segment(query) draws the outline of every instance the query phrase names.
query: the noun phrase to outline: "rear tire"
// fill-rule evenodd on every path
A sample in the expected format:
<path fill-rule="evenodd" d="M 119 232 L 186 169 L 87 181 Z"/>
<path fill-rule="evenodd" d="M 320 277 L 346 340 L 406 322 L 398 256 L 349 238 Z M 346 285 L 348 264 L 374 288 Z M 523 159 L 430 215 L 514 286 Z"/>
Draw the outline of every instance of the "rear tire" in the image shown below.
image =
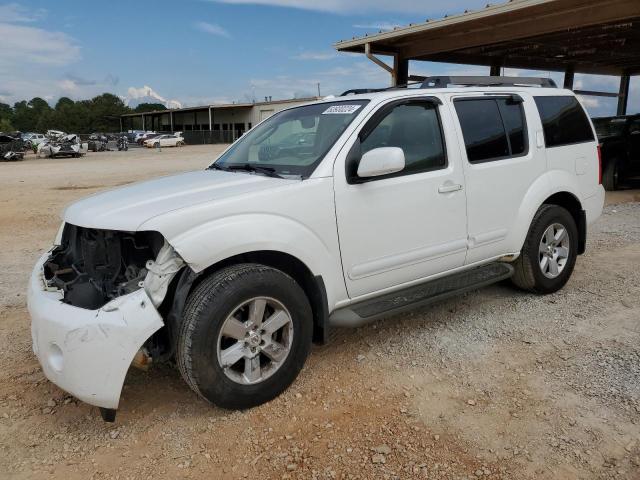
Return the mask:
<path fill-rule="evenodd" d="M 542 205 L 534 217 L 520 255 L 513 265 L 515 269 L 514 275 L 511 279 L 512 283 L 524 290 L 541 294 L 549 294 L 560 290 L 567 282 L 574 268 L 577 256 L 578 244 L 578 230 L 574 219 L 566 209 L 556 205 Z"/>
<path fill-rule="evenodd" d="M 602 183 L 606 191 L 614 191 L 619 189 L 619 163 L 617 159 L 611 159 L 607 164 L 603 172 L 602 179 Z"/>
<path fill-rule="evenodd" d="M 244 409 L 256 406 L 275 398 L 295 380 L 309 354 L 312 337 L 312 314 L 309 302 L 302 288 L 290 277 L 281 271 L 260 264 L 240 264 L 225 268 L 206 277 L 188 297 L 178 337 L 176 358 L 179 370 L 189 386 L 204 399 L 223 408 Z"/>

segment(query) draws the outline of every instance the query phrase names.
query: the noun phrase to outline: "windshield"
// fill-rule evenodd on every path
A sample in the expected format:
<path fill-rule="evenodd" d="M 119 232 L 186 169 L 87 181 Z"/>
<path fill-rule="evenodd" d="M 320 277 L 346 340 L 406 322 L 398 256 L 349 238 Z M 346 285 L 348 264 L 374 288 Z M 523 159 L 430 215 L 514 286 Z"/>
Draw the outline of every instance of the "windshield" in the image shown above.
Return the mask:
<path fill-rule="evenodd" d="M 247 133 L 209 168 L 250 171 L 264 174 L 268 172 L 281 177 L 294 176 L 304 178 L 308 178 L 338 138 L 368 102 L 366 99 L 342 102 L 332 102 L 303 106 L 283 111 L 274 115 Z"/>

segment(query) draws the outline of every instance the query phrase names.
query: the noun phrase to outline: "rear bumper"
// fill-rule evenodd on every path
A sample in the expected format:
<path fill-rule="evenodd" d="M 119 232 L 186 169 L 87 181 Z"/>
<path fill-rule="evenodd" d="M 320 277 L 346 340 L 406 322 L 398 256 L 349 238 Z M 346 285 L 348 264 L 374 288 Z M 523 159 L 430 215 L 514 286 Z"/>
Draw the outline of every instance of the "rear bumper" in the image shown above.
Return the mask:
<path fill-rule="evenodd" d="M 48 252 L 36 264 L 29 283 L 28 296 L 28 308 L 32 319 L 31 328 L 34 352 L 38 358 L 46 377 L 59 387 L 83 401 L 92 405 L 112 409 L 117 409 L 126 373 L 135 355 L 149 337 L 164 325 L 162 319 L 143 288 L 118 298 L 97 310 L 87 310 L 63 303 L 61 291 L 46 289 L 41 268 L 49 256 Z"/>
<path fill-rule="evenodd" d="M 598 219 L 601 215 L 603 210 L 605 199 L 605 192 L 604 188 L 600 185 L 597 190 L 595 194 L 582 200 L 582 205 L 586 215 L 586 219 L 587 225 L 590 225 Z"/>

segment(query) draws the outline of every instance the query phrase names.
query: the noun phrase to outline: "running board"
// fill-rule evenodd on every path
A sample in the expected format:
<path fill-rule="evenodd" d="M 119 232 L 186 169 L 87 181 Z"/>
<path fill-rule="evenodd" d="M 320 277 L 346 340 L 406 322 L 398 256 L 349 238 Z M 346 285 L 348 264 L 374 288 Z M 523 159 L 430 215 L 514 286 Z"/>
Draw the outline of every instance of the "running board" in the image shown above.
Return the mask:
<path fill-rule="evenodd" d="M 447 298 L 492 284 L 511 277 L 515 269 L 510 264 L 497 262 L 447 276 L 375 298 L 354 304 L 336 311 L 329 316 L 329 325 L 343 327 L 357 327 L 372 321 L 406 310 L 412 309 L 439 301 Z"/>

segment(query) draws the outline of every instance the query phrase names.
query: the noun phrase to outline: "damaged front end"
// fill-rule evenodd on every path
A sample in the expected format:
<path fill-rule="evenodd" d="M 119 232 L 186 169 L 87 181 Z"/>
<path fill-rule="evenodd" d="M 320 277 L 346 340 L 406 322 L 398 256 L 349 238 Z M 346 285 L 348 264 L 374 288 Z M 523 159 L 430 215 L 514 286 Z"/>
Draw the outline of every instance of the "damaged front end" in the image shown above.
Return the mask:
<path fill-rule="evenodd" d="M 104 416 L 106 411 L 113 413 L 118 404 L 121 390 L 129 366 L 148 367 L 154 353 L 169 349 L 164 319 L 172 305 L 173 295 L 166 295 L 173 280 L 186 264 L 158 232 L 127 232 L 86 228 L 66 224 L 56 247 L 42 258 L 34 270 L 30 284 L 28 304 L 32 319 L 32 333 L 34 349 L 46 376 L 60 387 L 86 402 L 101 407 Z"/>
<path fill-rule="evenodd" d="M 60 246 L 54 248 L 48 260 L 44 265 L 44 277 L 48 287 L 60 289 L 63 293 L 63 302 L 77 307 L 89 309 L 99 309 L 114 299 L 144 287 L 156 306 L 162 302 L 168 283 L 174 274 L 183 266 L 183 262 L 158 232 L 125 232 L 84 228 L 66 224 Z"/>

